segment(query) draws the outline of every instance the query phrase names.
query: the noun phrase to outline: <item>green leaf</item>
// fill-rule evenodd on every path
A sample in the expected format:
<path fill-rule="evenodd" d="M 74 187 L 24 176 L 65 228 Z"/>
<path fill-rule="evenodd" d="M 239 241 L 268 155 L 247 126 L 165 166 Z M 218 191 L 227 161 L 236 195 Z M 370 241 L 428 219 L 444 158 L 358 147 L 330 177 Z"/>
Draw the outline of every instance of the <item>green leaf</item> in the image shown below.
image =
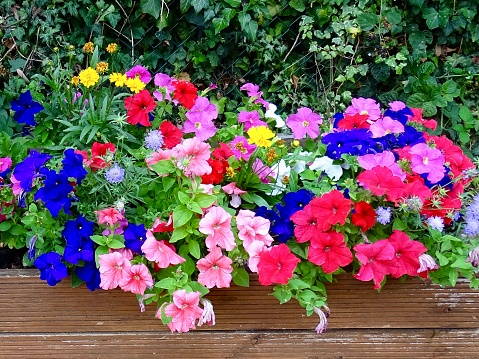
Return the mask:
<path fill-rule="evenodd" d="M 196 0 L 192 1 L 193 6 L 196 13 L 198 13 L 203 9 L 204 9 L 208 8 L 209 2 L 208 0 Z"/>
<path fill-rule="evenodd" d="M 248 22 L 242 30 L 245 32 L 246 36 L 247 39 L 252 42 L 255 41 L 258 28 L 258 22 L 254 20 L 251 20 L 253 21 Z"/>
<path fill-rule="evenodd" d="M 154 286 L 154 287 L 158 288 L 165 289 L 170 292 L 174 291 L 177 287 L 177 282 L 174 278 L 168 277 L 156 282 Z"/>
<path fill-rule="evenodd" d="M 104 236 L 100 235 L 94 235 L 90 236 L 90 239 L 96 243 L 102 246 L 106 245 L 106 240 L 108 239 Z"/>
<path fill-rule="evenodd" d="M 290 6 L 294 9 L 300 12 L 302 12 L 305 10 L 306 6 L 306 0 L 290 0 L 289 3 Z"/>
<path fill-rule="evenodd" d="M 465 122 L 468 127 L 471 126 L 471 127 L 474 126 L 475 121 L 474 120 L 472 113 L 469 108 L 465 106 L 461 106 L 459 110 L 459 117 Z"/>
<path fill-rule="evenodd" d="M 199 193 L 195 195 L 194 200 L 201 208 L 207 208 L 211 206 L 217 199 L 217 197 L 213 195 L 211 195 L 204 193 Z"/>
<path fill-rule="evenodd" d="M 162 0 L 141 0 L 140 3 L 140 8 L 143 13 L 145 13 L 149 14 L 155 18 L 155 19 L 159 17 L 161 10 L 161 6 Z"/>
<path fill-rule="evenodd" d="M 398 10 L 397 8 L 392 8 L 385 12 L 385 15 L 388 22 L 394 25 L 396 25 L 400 23 L 402 19 L 401 14 Z"/>
<path fill-rule="evenodd" d="M 194 258 L 199 259 L 201 256 L 200 246 L 198 242 L 195 240 L 191 240 L 188 242 L 188 246 L 189 252 Z"/>
<path fill-rule="evenodd" d="M 187 204 L 186 203 L 187 208 L 192 211 L 201 215 L 203 214 L 203 211 L 201 207 L 195 202 L 191 202 Z"/>
<path fill-rule="evenodd" d="M 200 292 L 202 297 L 209 293 L 209 289 L 200 283 L 196 281 L 190 281 L 192 282 L 188 282 L 188 286 L 191 290 L 192 291 Z"/>
<path fill-rule="evenodd" d="M 250 203 L 254 203 L 259 206 L 264 206 L 269 207 L 269 204 L 261 197 L 260 196 L 253 193 L 246 193 L 241 196 L 243 200 Z"/>
<path fill-rule="evenodd" d="M 466 132 L 463 132 L 459 133 L 459 139 L 462 144 L 467 145 L 465 144 L 469 143 L 470 139 L 470 135 Z"/>
<path fill-rule="evenodd" d="M 469 262 L 467 262 L 465 257 L 458 257 L 455 262 L 451 264 L 452 269 L 453 268 L 464 269 L 472 270 L 473 268 L 472 264 Z"/>
<path fill-rule="evenodd" d="M 457 271 L 455 270 L 451 270 L 449 273 L 449 279 L 451 283 L 452 286 L 455 286 L 459 275 Z"/>
<path fill-rule="evenodd" d="M 10 229 L 12 225 L 12 222 L 6 221 L 0 223 L 0 232 L 2 232 L 6 231 Z"/>
<path fill-rule="evenodd" d="M 185 193 L 183 192 L 178 192 L 178 198 L 180 202 L 181 203 L 186 204 L 190 202 L 191 201 L 191 197 Z"/>
<path fill-rule="evenodd" d="M 96 248 L 95 253 L 95 258 L 96 266 L 99 267 L 99 256 L 105 254 L 109 254 L 110 250 L 109 247 L 105 246 L 100 246 Z"/>
<path fill-rule="evenodd" d="M 439 27 L 439 13 L 433 8 L 427 8 L 422 10 L 422 16 L 426 21 L 426 23 L 429 29 L 434 29 L 438 27 Z"/>
<path fill-rule="evenodd" d="M 226 3 L 235 8 L 239 6 L 240 4 L 241 6 L 242 1 L 240 0 L 224 0 Z"/>
<path fill-rule="evenodd" d="M 372 29 L 377 25 L 378 25 L 379 21 L 380 20 L 378 15 L 367 12 L 362 12 L 364 13 L 359 14 L 357 18 L 357 22 L 360 27 L 362 31 L 368 31 Z"/>
<path fill-rule="evenodd" d="M 438 260 L 440 266 L 444 266 L 448 264 L 449 262 L 448 258 L 443 255 L 443 254 L 438 251 L 435 252 L 437 253 L 435 253 Z"/>
<path fill-rule="evenodd" d="M 174 228 L 180 227 L 186 224 L 192 218 L 193 214 L 193 212 L 188 209 L 185 204 L 181 204 L 174 209 L 173 214 L 173 218 Z"/>
<path fill-rule="evenodd" d="M 185 227 L 177 227 L 179 228 L 175 228 L 170 239 L 169 240 L 170 243 L 174 243 L 181 239 L 185 238 L 188 234 L 188 233 Z"/>
<path fill-rule="evenodd" d="M 212 20 L 212 24 L 213 24 L 215 30 L 215 34 L 219 33 L 229 25 L 230 21 L 234 16 L 236 14 L 236 10 L 227 8 L 223 10 L 221 17 L 216 18 Z"/>
<path fill-rule="evenodd" d="M 273 296 L 278 299 L 278 301 L 282 304 L 286 303 L 287 302 L 292 298 L 292 294 L 290 290 L 287 288 L 283 286 L 275 286 L 274 289 Z"/>
<path fill-rule="evenodd" d="M 299 290 L 303 289 L 310 288 L 310 285 L 302 280 L 298 278 L 293 278 L 288 281 L 288 285 L 291 289 L 295 290 Z"/>
<path fill-rule="evenodd" d="M 237 285 L 240 286 L 245 287 L 249 287 L 249 275 L 247 271 L 243 268 L 233 268 L 232 277 L 233 282 Z"/>
<path fill-rule="evenodd" d="M 180 10 L 183 15 L 191 6 L 193 0 L 180 0 Z"/>
<path fill-rule="evenodd" d="M 176 182 L 175 178 L 171 177 L 162 177 L 163 190 L 166 191 L 168 191 Z"/>
<path fill-rule="evenodd" d="M 151 165 L 151 167 L 157 174 L 162 175 L 168 174 L 173 172 L 175 171 L 175 167 L 173 163 L 169 160 L 161 160 L 159 161 L 153 165 Z"/>

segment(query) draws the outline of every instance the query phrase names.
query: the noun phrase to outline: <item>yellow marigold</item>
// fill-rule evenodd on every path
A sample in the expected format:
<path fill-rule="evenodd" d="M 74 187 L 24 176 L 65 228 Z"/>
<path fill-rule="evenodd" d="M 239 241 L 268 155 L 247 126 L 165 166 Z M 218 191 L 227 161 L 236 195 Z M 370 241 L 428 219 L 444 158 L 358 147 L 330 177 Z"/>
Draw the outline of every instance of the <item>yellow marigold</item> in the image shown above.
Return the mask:
<path fill-rule="evenodd" d="M 83 51 L 86 53 L 93 53 L 95 48 L 94 44 L 92 42 L 88 42 L 86 43 L 85 43 L 83 47 Z"/>
<path fill-rule="evenodd" d="M 106 62 L 100 61 L 102 62 L 98 62 L 96 66 L 96 71 L 101 74 L 102 74 L 108 71 L 108 63 Z"/>
<path fill-rule="evenodd" d="M 93 68 L 89 67 L 87 69 L 83 70 L 79 73 L 79 79 L 81 84 L 88 88 L 94 85 L 98 82 L 99 78 L 99 74 Z"/>
<path fill-rule="evenodd" d="M 131 91 L 135 93 L 138 93 L 145 88 L 146 84 L 142 82 L 139 78 L 135 77 L 136 78 L 128 78 L 125 83 L 126 85 L 130 90 Z"/>
<path fill-rule="evenodd" d="M 257 126 L 251 128 L 247 131 L 248 137 L 249 135 L 248 143 L 251 144 L 255 144 L 260 147 L 264 147 L 266 148 L 271 146 L 271 141 L 269 140 L 275 136 L 275 134 L 268 127 L 264 126 Z"/>
<path fill-rule="evenodd" d="M 117 51 L 118 47 L 119 46 L 115 43 L 111 43 L 106 47 L 106 51 L 111 54 L 112 54 Z"/>
<path fill-rule="evenodd" d="M 116 87 L 121 87 L 125 85 L 127 79 L 125 74 L 117 73 L 112 73 L 111 75 L 110 73 L 109 79 L 110 83 L 114 83 Z"/>
<path fill-rule="evenodd" d="M 71 83 L 76 86 L 80 83 L 80 78 L 77 76 L 73 76 L 71 80 Z"/>

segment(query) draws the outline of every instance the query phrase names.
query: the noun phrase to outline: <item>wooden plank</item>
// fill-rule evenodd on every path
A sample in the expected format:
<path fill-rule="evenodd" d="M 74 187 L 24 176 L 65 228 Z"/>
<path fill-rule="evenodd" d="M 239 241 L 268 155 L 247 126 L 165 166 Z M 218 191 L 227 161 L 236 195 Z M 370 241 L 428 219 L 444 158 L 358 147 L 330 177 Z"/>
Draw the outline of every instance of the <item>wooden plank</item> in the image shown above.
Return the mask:
<path fill-rule="evenodd" d="M 37 359 L 48 358 L 67 358 L 71 359 L 106 358 L 124 359 L 139 358 L 177 358 L 212 359 L 216 358 L 273 359 L 366 359 L 397 359 L 401 358 L 430 359 L 445 359 L 456 358 L 479 359 L 479 329 L 459 330 L 431 329 L 420 330 L 332 330 L 320 336 L 310 332 L 298 331 L 228 332 L 200 332 L 181 334 L 141 332 L 137 333 L 105 333 L 61 334 L 21 334 L 1 336 L 0 357 L 10 359 L 31 357 Z"/>
<path fill-rule="evenodd" d="M 159 332 L 168 330 L 155 316 L 155 307 L 149 306 L 144 314 L 140 312 L 134 295 L 119 290 L 90 292 L 85 288 L 70 288 L 69 282 L 61 283 L 55 287 L 49 287 L 33 273 L 20 277 L 0 273 L 0 310 L 1 333 L 103 332 Z M 329 329 L 388 328 L 479 328 L 479 291 L 471 290 L 465 282 L 459 282 L 456 288 L 443 289 L 426 284 L 418 279 L 411 279 L 403 283 L 397 280 L 390 280 L 380 294 L 374 291 L 371 283 L 363 283 L 349 276 L 341 276 L 338 283 L 328 285 L 330 312 Z M 271 288 L 262 286 L 253 278 L 250 288 L 233 287 L 229 289 L 212 290 L 208 298 L 213 302 L 217 320 L 217 326 L 200 328 L 200 330 L 272 330 L 289 329 L 313 331 L 318 321 L 318 316 L 306 317 L 303 309 L 293 301 L 281 306 L 271 294 Z"/>

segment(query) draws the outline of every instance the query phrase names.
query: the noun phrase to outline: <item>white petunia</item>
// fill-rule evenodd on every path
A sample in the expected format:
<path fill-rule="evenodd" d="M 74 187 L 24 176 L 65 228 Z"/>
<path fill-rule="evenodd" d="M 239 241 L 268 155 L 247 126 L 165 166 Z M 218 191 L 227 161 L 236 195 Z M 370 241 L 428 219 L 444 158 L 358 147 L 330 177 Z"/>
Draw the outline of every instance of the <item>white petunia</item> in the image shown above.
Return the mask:
<path fill-rule="evenodd" d="M 334 181 L 338 181 L 342 175 L 343 173 L 343 168 L 339 165 L 334 165 L 333 163 L 333 159 L 325 156 L 324 157 L 316 158 L 312 164 L 308 167 L 312 170 L 318 170 L 325 171 L 326 175 Z"/>
<path fill-rule="evenodd" d="M 276 124 L 275 127 L 277 128 L 281 128 L 285 127 L 285 122 L 279 115 L 275 114 L 276 109 L 277 111 L 277 106 L 273 104 L 269 103 L 268 108 L 268 109 L 265 113 L 265 118 L 272 118 L 276 120 Z"/>

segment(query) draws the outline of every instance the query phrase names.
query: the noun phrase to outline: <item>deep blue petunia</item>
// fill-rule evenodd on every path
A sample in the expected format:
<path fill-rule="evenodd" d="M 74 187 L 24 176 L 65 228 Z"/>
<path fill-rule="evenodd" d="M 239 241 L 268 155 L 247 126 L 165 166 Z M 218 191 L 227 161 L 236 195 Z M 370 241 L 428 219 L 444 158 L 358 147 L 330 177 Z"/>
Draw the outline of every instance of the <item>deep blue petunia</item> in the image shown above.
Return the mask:
<path fill-rule="evenodd" d="M 63 258 L 66 261 L 72 264 L 78 264 L 79 261 L 90 261 L 94 260 L 94 254 L 95 250 L 94 247 L 94 243 L 91 239 L 87 238 L 72 238 L 69 240 L 67 240 L 67 244 L 64 251 Z"/>
<path fill-rule="evenodd" d="M 411 126 L 407 125 L 403 127 L 405 127 L 405 131 L 397 136 L 397 141 L 399 145 L 399 149 L 400 148 L 407 146 L 413 146 L 420 143 L 425 143 L 426 141 L 423 135 L 423 132 L 418 131 L 417 129 Z"/>
<path fill-rule="evenodd" d="M 58 283 L 64 278 L 68 277 L 68 273 L 66 265 L 62 262 L 60 254 L 53 252 L 49 252 L 41 255 L 34 261 L 34 266 L 40 270 L 40 279 L 45 280 L 50 286 L 54 286 Z"/>
<path fill-rule="evenodd" d="M 80 184 L 83 179 L 85 178 L 88 173 L 83 166 L 83 159 L 82 155 L 74 153 L 74 149 L 68 149 L 64 151 L 64 158 L 62 161 L 63 167 L 59 174 L 65 175 L 68 177 L 75 178 L 77 184 Z"/>
<path fill-rule="evenodd" d="M 53 217 L 57 217 L 61 209 L 63 208 L 65 213 L 70 213 L 69 211 L 71 204 L 71 200 L 68 195 L 73 191 L 73 187 L 70 183 L 66 175 L 57 174 L 54 170 L 50 170 L 46 168 L 40 168 L 40 175 L 44 175 L 45 179 L 43 183 L 43 187 L 37 191 L 34 197 L 35 200 L 42 200 L 45 204 L 46 208 L 50 211 Z"/>
<path fill-rule="evenodd" d="M 82 280 L 84 281 L 87 287 L 91 291 L 93 291 L 100 288 L 100 284 L 101 280 L 99 271 L 96 267 L 95 261 L 94 260 L 85 263 L 83 267 L 76 267 L 75 270 L 76 275 Z"/>
<path fill-rule="evenodd" d="M 39 103 L 33 100 L 29 89 L 27 91 L 20 95 L 19 99 L 11 101 L 11 109 L 16 112 L 14 115 L 15 120 L 20 123 L 24 123 L 30 126 L 35 126 L 36 124 L 34 117 L 34 115 L 42 111 L 44 107 Z"/>
<path fill-rule="evenodd" d="M 372 133 L 366 129 L 354 129 L 337 132 L 333 132 L 326 135 L 322 138 L 322 142 L 327 145 L 327 147 L 325 155 L 332 159 L 340 159 L 342 154 L 359 155 L 367 154 L 369 149 L 375 142 L 372 138 Z"/>
<path fill-rule="evenodd" d="M 45 163 L 53 157 L 47 154 L 43 154 L 36 151 L 32 150 L 26 158 L 21 162 L 16 165 L 12 173 L 17 181 L 19 181 L 22 189 L 27 192 L 31 191 L 33 179 L 38 176 L 40 170 Z"/>
<path fill-rule="evenodd" d="M 314 193 L 308 190 L 304 189 L 300 189 L 299 191 L 286 193 L 283 198 L 284 205 L 277 204 L 276 208 L 281 218 L 285 220 L 289 220 L 292 215 L 296 212 L 303 209 L 314 197 Z"/>
<path fill-rule="evenodd" d="M 82 238 L 88 238 L 93 235 L 94 229 L 94 222 L 91 222 L 81 215 L 80 214 L 76 220 L 68 220 L 65 224 L 62 234 L 68 243 L 69 239 Z"/>
<path fill-rule="evenodd" d="M 143 253 L 141 248 L 146 238 L 146 230 L 144 224 L 137 225 L 133 224 L 128 224 L 128 225 L 124 232 L 125 246 L 133 251 L 137 253 Z"/>
<path fill-rule="evenodd" d="M 429 188 L 433 188 L 433 187 L 438 185 L 442 187 L 449 188 L 451 191 L 453 187 L 453 183 L 451 179 L 448 174 L 450 170 L 447 166 L 444 166 L 445 170 L 444 175 L 442 179 L 434 183 L 433 183 L 427 179 L 429 173 L 426 173 L 420 174 L 420 177 L 424 179 L 424 184 Z"/>
<path fill-rule="evenodd" d="M 411 115 L 413 118 L 414 114 L 410 108 L 406 107 L 402 109 L 397 111 L 393 111 L 392 109 L 388 109 L 385 111 L 383 116 L 386 117 L 386 116 L 391 118 L 394 120 L 398 121 L 404 125 L 405 125 Z"/>
<path fill-rule="evenodd" d="M 286 242 L 294 236 L 294 224 L 292 221 L 279 218 L 279 220 L 273 221 L 271 225 L 270 229 L 273 234 L 277 236 L 276 238 L 280 243 L 284 243 Z"/>

